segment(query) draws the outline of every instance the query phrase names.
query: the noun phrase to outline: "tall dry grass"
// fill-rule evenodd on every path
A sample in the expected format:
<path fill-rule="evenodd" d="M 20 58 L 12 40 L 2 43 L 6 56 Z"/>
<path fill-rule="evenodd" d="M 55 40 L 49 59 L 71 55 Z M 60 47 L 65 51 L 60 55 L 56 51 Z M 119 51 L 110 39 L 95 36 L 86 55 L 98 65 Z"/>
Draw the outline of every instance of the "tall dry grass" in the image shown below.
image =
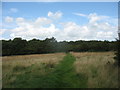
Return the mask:
<path fill-rule="evenodd" d="M 118 67 L 114 66 L 114 52 L 90 52 L 78 53 L 72 52 L 72 53 L 76 58 L 76 62 L 74 64 L 77 73 L 84 73 L 88 78 L 88 88 L 118 88 Z"/>
<path fill-rule="evenodd" d="M 2 64 L 4 72 L 6 72 L 4 71 L 8 69 L 9 71 L 11 67 L 12 68 L 17 65 L 18 65 L 27 66 L 25 67 L 32 65 L 33 64 L 42 63 L 46 63 L 44 64 L 51 63 L 56 64 L 66 55 L 63 53 L 56 53 L 54 54 L 40 54 L 30 55 L 26 55 L 12 56 L 8 56 L 2 57 Z"/>
<path fill-rule="evenodd" d="M 86 52 L 78 53 L 72 52 L 70 53 L 76 57 L 76 62 L 75 60 L 74 65 L 76 72 L 76 73 L 84 75 L 88 78 L 88 83 L 87 81 L 88 88 L 117 88 L 119 83 L 118 82 L 118 66 L 117 68 L 114 64 L 114 52 Z M 17 76 L 24 74 L 29 74 L 31 78 L 31 76 L 38 77 L 41 75 L 47 75 L 47 72 L 50 72 L 59 62 L 59 61 L 63 60 L 63 57 L 67 54 L 63 53 L 56 53 L 52 54 L 44 54 L 28 55 L 10 56 L 3 57 L 2 60 L 2 67 L 3 71 L 2 75 L 3 83 L 3 87 L 11 87 L 12 84 L 14 88 L 14 82 L 17 78 Z"/>
<path fill-rule="evenodd" d="M 27 55 L 12 56 L 8 56 L 2 57 L 2 71 L 3 69 L 2 75 L 3 83 L 3 87 L 9 87 L 9 84 L 15 81 L 13 80 L 16 80 L 17 76 L 18 75 L 26 73 L 28 71 L 30 71 L 30 70 L 27 69 L 31 69 L 31 71 L 32 73 L 37 75 L 38 73 L 38 75 L 47 73 L 49 71 L 44 71 L 46 70 L 45 67 L 53 67 L 59 63 L 65 55 L 65 53 L 55 53 L 53 54 L 43 54 Z"/>
<path fill-rule="evenodd" d="M 0 90 L 2 87 L 2 57 L 0 57 Z"/>

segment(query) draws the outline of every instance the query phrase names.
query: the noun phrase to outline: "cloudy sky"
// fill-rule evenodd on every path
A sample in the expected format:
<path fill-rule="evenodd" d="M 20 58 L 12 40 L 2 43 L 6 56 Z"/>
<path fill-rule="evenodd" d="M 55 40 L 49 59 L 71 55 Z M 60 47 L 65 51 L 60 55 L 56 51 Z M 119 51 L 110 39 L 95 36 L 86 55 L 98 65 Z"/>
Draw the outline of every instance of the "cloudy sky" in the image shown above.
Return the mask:
<path fill-rule="evenodd" d="M 118 3 L 116 2 L 15 2 L 3 2 L 2 5 L 2 26 L 0 34 L 2 36 L 0 39 L 12 39 L 16 37 L 21 37 L 21 38 L 29 40 L 35 38 L 39 39 L 43 39 L 47 38 L 54 37 L 59 41 L 68 40 L 68 41 L 73 40 L 73 41 L 78 40 L 105 40 L 114 41 L 117 36 L 118 24 L 117 20 L 118 16 Z"/>

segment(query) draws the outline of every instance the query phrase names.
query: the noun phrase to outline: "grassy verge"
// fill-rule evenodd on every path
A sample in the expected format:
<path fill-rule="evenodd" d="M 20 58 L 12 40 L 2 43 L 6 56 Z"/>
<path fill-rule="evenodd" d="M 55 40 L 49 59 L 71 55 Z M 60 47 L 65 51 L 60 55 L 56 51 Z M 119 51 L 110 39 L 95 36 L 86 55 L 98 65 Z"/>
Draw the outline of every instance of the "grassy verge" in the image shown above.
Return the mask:
<path fill-rule="evenodd" d="M 70 54 L 67 54 L 63 59 L 58 65 L 54 67 L 50 66 L 47 66 L 43 64 L 34 64 L 28 67 L 16 67 L 12 70 L 15 72 L 19 71 L 19 68 L 21 68 L 23 72 L 20 74 L 15 73 L 17 74 L 15 76 L 16 76 L 15 80 L 11 81 L 8 86 L 4 86 L 6 87 L 13 88 L 86 88 L 87 86 L 87 78 L 82 74 L 77 74 L 75 71 L 73 64 L 76 59 L 75 58 L 75 57 Z M 44 67 L 44 69 L 45 73 L 41 73 L 41 69 L 43 70 Z M 12 74 L 11 74 L 11 77 L 15 75 Z M 42 66 L 43 68 L 41 68 Z"/>

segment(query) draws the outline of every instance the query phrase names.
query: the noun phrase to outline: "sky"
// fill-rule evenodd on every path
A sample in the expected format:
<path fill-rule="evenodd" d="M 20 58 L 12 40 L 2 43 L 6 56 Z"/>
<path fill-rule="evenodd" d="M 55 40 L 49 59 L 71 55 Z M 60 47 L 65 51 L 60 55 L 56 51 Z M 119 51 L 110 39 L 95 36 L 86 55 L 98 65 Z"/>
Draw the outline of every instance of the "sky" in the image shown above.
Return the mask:
<path fill-rule="evenodd" d="M 118 3 L 116 2 L 2 2 L 2 26 L 0 34 L 1 35 L 0 39 L 12 39 L 16 37 L 21 37 L 21 38 L 29 40 L 34 38 L 44 40 L 42 39 L 54 37 L 59 41 L 63 41 L 64 40 L 68 41 L 85 40 L 105 40 L 114 41 L 117 36 L 118 28 Z"/>

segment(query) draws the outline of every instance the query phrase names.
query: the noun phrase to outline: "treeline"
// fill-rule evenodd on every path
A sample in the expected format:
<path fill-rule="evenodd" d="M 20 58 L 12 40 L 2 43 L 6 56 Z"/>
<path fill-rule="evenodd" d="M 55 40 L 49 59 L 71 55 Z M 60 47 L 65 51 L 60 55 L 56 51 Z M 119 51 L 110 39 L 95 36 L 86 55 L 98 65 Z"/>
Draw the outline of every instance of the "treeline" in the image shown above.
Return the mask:
<path fill-rule="evenodd" d="M 107 51 L 114 51 L 116 46 L 115 45 L 116 41 L 111 41 L 113 42 L 107 41 L 84 41 L 80 40 L 76 41 L 68 41 L 70 42 L 66 41 L 59 42 L 53 37 L 51 38 L 46 38 L 45 40 L 33 39 L 28 41 L 21 38 L 14 38 L 13 40 L 9 39 L 11 40 L 1 40 L 2 42 L 2 56 L 17 55 L 34 54 L 42 54 L 47 53 L 64 52 L 68 52 L 72 51 L 77 52 L 83 52 L 87 51 L 90 52 Z"/>

